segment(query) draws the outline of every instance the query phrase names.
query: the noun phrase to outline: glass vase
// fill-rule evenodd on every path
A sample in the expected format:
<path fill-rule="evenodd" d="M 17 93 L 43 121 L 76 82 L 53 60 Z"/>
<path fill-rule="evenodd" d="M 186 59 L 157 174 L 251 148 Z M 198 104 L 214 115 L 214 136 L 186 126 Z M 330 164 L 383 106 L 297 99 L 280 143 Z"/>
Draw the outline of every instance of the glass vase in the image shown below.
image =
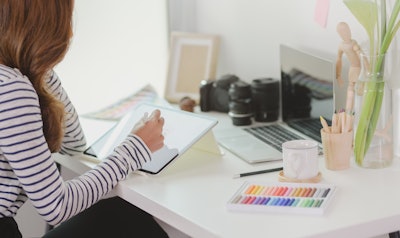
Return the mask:
<path fill-rule="evenodd" d="M 393 160 L 393 126 L 392 103 L 392 91 L 390 85 L 390 74 L 389 65 L 387 61 L 387 55 L 361 55 L 361 64 L 362 66 L 360 76 L 356 83 L 355 92 L 355 98 L 354 111 L 355 119 L 354 127 L 355 131 L 353 144 L 355 161 L 358 166 L 365 168 L 382 168 L 390 166 Z"/>

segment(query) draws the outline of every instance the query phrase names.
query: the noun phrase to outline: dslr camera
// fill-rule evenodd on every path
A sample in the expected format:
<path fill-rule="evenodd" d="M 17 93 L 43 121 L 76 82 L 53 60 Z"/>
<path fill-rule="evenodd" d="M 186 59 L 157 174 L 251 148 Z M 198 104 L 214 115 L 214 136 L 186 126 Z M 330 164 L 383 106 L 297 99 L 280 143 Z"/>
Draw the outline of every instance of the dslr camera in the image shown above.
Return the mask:
<path fill-rule="evenodd" d="M 200 90 L 200 107 L 201 111 L 205 112 L 212 111 L 225 112 L 229 112 L 229 102 L 230 100 L 229 95 L 229 91 L 231 84 L 239 81 L 239 78 L 234 75 L 228 74 L 222 76 L 216 80 L 205 80 L 201 81 Z"/>

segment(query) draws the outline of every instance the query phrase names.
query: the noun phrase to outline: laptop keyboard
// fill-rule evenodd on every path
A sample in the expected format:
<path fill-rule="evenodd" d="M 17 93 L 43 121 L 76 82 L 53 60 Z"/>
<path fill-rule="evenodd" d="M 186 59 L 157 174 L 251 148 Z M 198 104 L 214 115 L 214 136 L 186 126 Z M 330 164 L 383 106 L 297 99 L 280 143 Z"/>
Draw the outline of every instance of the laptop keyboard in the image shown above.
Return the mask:
<path fill-rule="evenodd" d="M 267 125 L 265 126 L 254 127 L 248 128 L 244 128 L 244 130 L 248 132 L 264 142 L 270 145 L 276 149 L 282 152 L 282 143 L 292 140 L 304 139 L 304 138 L 294 133 L 293 133 L 278 125 Z"/>
<path fill-rule="evenodd" d="M 277 124 L 260 126 L 257 127 L 243 128 L 243 130 L 251 134 L 259 139 L 264 142 L 273 147 L 279 151 L 282 152 L 282 143 L 292 140 L 298 140 L 305 139 L 305 138 L 294 133 Z M 322 148 L 319 144 L 319 152 L 320 156 L 323 153 Z M 315 141 L 321 141 L 320 137 L 319 139 Z"/>
<path fill-rule="evenodd" d="M 296 130 L 321 143 L 321 136 L 320 131 L 322 128 L 322 126 L 319 119 L 315 118 L 311 118 L 309 119 L 305 119 L 289 121 L 286 122 L 288 126 Z"/>

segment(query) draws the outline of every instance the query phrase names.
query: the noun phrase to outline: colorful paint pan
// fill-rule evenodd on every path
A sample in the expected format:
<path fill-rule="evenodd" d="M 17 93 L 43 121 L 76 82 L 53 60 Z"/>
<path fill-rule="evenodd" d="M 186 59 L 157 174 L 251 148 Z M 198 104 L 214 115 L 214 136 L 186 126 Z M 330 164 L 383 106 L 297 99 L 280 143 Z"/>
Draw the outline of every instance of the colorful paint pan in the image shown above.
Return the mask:
<path fill-rule="evenodd" d="M 232 211 L 267 212 L 282 212 L 291 213 L 314 214 L 323 214 L 328 206 L 336 190 L 335 186 L 327 184 L 303 183 L 267 183 L 245 182 L 238 190 L 229 201 L 227 205 L 227 209 Z"/>

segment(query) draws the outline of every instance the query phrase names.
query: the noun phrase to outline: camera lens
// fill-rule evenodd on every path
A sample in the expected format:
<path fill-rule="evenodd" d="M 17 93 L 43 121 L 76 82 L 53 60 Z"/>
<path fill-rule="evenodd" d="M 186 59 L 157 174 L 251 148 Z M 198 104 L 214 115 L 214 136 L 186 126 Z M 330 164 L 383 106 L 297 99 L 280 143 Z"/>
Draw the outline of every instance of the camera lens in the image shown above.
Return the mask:
<path fill-rule="evenodd" d="M 252 121 L 251 120 L 252 115 L 253 115 L 250 108 L 251 108 L 251 98 L 247 100 L 235 101 L 231 101 L 229 104 L 229 109 L 230 109 L 228 114 L 232 119 L 233 124 L 239 126 L 246 125 L 250 125 Z"/>
<path fill-rule="evenodd" d="M 255 121 L 262 122 L 268 122 L 277 121 L 279 114 L 279 82 L 277 79 L 269 78 L 261 78 L 259 79 L 254 79 L 251 84 L 252 100 L 254 116 Z"/>
<path fill-rule="evenodd" d="M 238 126 L 247 125 L 251 124 L 252 110 L 251 102 L 252 102 L 251 90 L 251 86 L 245 82 L 239 81 L 230 85 L 229 92 L 229 115 L 232 119 L 233 124 Z"/>

